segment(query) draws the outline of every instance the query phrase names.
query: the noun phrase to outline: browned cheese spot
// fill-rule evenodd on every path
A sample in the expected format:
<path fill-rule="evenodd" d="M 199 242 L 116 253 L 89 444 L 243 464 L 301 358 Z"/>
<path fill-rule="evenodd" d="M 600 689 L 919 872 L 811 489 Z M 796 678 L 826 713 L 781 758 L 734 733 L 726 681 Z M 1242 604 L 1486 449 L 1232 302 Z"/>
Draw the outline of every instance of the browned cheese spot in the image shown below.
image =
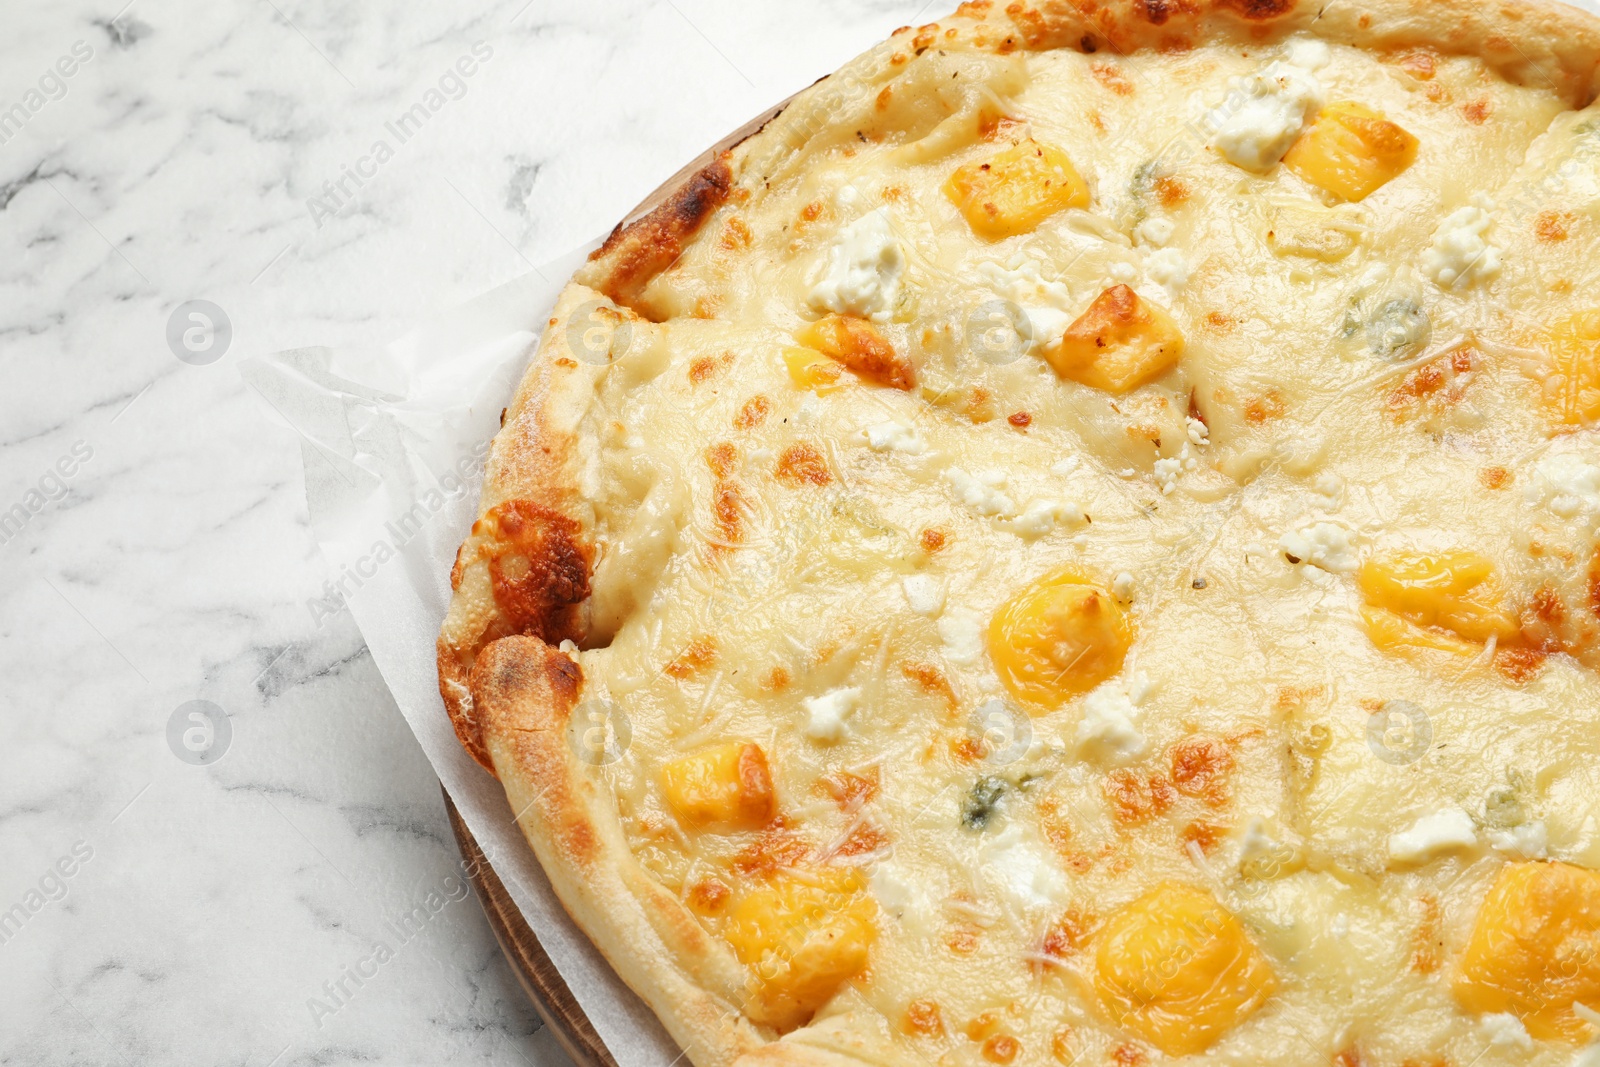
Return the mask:
<path fill-rule="evenodd" d="M 1096 63 L 1091 66 L 1091 74 L 1100 85 L 1119 96 L 1131 96 L 1134 92 L 1134 87 L 1125 74 L 1114 65 L 1107 63 Z"/>
<path fill-rule="evenodd" d="M 929 999 L 916 999 L 909 1003 L 904 1014 L 901 1027 L 904 1033 L 924 1036 L 942 1035 L 944 1028 L 940 1006 L 936 1001 Z"/>
<path fill-rule="evenodd" d="M 832 475 L 822 454 L 815 446 L 804 442 L 789 445 L 778 457 L 775 473 L 778 480 L 792 486 L 815 485 L 819 486 L 829 484 L 832 480 Z"/>
<path fill-rule="evenodd" d="M 734 358 L 734 354 L 730 352 L 725 352 L 715 356 L 700 356 L 691 361 L 688 373 L 691 384 L 698 385 L 714 375 L 732 365 Z"/>
<path fill-rule="evenodd" d="M 717 645 L 715 639 L 709 636 L 703 636 L 690 642 L 680 654 L 665 665 L 663 669 L 669 675 L 675 678 L 684 679 L 694 676 L 715 661 L 717 654 Z"/>
<path fill-rule="evenodd" d="M 534 635 L 551 644 L 576 636 L 576 606 L 589 596 L 589 554 L 578 538 L 581 528 L 578 522 L 532 501 L 515 499 L 494 506 L 474 527 L 483 537 L 479 553 L 488 561 L 494 599 L 512 632 Z"/>
<path fill-rule="evenodd" d="M 758 395 L 749 399 L 741 408 L 734 419 L 734 425 L 736 429 L 745 430 L 751 429 L 761 424 L 771 412 L 771 402 L 765 395 Z"/>
<path fill-rule="evenodd" d="M 1548 210 L 1538 214 L 1535 225 L 1535 231 L 1539 240 L 1546 243 L 1558 243 L 1568 239 L 1573 225 L 1576 221 L 1576 215 L 1571 212 Z"/>
<path fill-rule="evenodd" d="M 1248 399 L 1245 408 L 1245 420 L 1253 425 L 1260 425 L 1274 419 L 1281 418 L 1287 411 L 1286 404 L 1279 390 L 1271 389 L 1266 394 Z"/>

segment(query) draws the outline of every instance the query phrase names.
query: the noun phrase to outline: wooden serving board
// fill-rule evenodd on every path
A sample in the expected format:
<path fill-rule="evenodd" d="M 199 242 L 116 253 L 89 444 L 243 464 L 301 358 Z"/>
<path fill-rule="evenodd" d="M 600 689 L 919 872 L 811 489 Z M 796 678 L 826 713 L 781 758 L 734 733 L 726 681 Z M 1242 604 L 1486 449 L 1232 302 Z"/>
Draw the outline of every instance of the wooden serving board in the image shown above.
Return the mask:
<path fill-rule="evenodd" d="M 446 792 L 444 807 L 471 880 L 499 945 L 540 1017 L 578 1067 L 618 1067 L 615 1061 L 543 947 L 490 865 Z M 686 179 L 712 162 L 718 155 L 758 132 L 787 106 L 791 97 L 737 129 L 682 168 L 629 213 L 624 223 L 639 219 L 668 198 Z"/>

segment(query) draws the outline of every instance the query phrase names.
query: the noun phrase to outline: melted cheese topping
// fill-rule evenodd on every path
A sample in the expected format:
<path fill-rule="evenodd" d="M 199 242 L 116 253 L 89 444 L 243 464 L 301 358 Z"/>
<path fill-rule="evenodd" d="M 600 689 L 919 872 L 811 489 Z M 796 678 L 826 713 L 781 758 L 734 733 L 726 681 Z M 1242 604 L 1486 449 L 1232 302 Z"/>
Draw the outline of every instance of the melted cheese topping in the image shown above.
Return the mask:
<path fill-rule="evenodd" d="M 783 1025 L 844 1002 L 882 1015 L 884 1033 L 926 1060 L 1141 1062 L 1157 1048 L 1230 1062 L 1563 1064 L 1590 1028 L 1560 1004 L 1543 1030 L 1462 1003 L 1451 981 L 1498 872 L 1548 857 L 1585 872 L 1600 866 L 1600 621 L 1594 520 L 1600 505 L 1600 329 L 1577 317 L 1600 302 L 1600 108 L 1567 112 L 1550 92 L 1506 84 L 1473 58 L 1386 56 L 1297 39 L 1258 51 L 1210 45 L 1165 55 L 919 53 L 881 97 L 840 103 L 849 137 L 822 136 L 781 167 L 745 157 L 739 195 L 645 295 L 664 322 L 633 321 L 630 349 L 601 375 L 588 425 L 584 496 L 592 504 L 599 573 L 635 601 L 607 645 L 580 654 L 589 693 L 627 711 L 632 745 L 602 772 L 643 866 L 693 906 L 708 884 L 771 909 L 775 880 L 859 867 L 864 877 L 836 892 L 856 931 L 869 901 L 875 939 L 810 963 L 802 990 L 759 990 Z M 770 765 L 778 817 L 767 826 L 685 822 L 663 794 L 664 766 L 732 742 L 759 746 Z M 796 341 L 823 312 L 871 320 L 846 341 L 908 362 L 892 380 Z M 1052 575 L 1069 577 L 1003 634 L 990 621 Z M 1027 702 L 997 670 L 996 651 L 1034 663 Z M 1339 122 L 1280 165 L 1326 103 Z M 982 164 L 1005 153 L 1005 173 L 1067 184 L 1016 189 Z M 1077 336 L 1095 373 L 1056 371 Z M 708 930 L 729 937 L 728 909 L 699 908 Z M 1597 937 L 1587 912 L 1560 927 Z M 1087 661 L 1113 676 L 1076 685 Z M 1389 136 L 1395 155 L 1360 157 Z"/>

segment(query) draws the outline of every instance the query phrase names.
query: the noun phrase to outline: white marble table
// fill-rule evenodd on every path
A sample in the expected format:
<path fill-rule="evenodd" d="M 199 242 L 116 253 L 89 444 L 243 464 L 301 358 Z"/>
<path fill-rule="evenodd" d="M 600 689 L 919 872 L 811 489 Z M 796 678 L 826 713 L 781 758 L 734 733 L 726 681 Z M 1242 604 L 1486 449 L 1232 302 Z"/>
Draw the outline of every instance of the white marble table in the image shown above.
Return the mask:
<path fill-rule="evenodd" d="M 924 11 L 923 0 L 516 0 L 421 4 L 379 0 L 120 0 L 14 3 L 0 15 L 0 657 L 0 1065 L 561 1063 L 561 1054 L 519 992 L 461 875 L 436 784 L 347 616 L 315 618 L 308 606 L 329 577 L 308 530 L 296 440 L 239 378 L 239 360 L 281 348 L 377 342 L 594 237 L 703 146 Z M 232 324 L 227 349 L 199 334 L 169 346 L 168 317 L 187 300 L 211 301 Z M 222 708 L 231 738 L 203 737 L 191 700 Z M 427 119 L 397 125 L 420 102 Z"/>

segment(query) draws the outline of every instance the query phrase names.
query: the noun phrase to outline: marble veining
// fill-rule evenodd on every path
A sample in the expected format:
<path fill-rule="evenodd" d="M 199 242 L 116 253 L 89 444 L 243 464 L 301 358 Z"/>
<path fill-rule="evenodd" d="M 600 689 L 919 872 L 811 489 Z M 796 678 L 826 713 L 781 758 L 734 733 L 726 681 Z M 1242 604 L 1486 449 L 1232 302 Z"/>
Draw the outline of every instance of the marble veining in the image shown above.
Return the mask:
<path fill-rule="evenodd" d="M 513 979 L 465 882 L 430 768 L 396 710 L 348 613 L 310 611 L 331 577 L 308 529 L 298 440 L 236 371 L 246 357 L 309 345 L 371 346 L 594 238 L 698 150 L 928 8 L 921 0 L 620 0 L 436 3 L 258 0 L 213 4 L 174 0 L 8 4 L 0 37 L 0 113 L 23 106 L 0 132 L 0 514 L 26 515 L 0 527 L 0 977 L 0 1064 L 36 1067 L 94 1064 L 300 1065 L 566 1062 Z M 232 326 L 227 350 L 195 356 L 169 341 L 169 317 L 188 300 L 211 301 Z M 196 699 L 223 709 L 228 739 L 219 759 L 215 724 L 173 716 Z"/>

